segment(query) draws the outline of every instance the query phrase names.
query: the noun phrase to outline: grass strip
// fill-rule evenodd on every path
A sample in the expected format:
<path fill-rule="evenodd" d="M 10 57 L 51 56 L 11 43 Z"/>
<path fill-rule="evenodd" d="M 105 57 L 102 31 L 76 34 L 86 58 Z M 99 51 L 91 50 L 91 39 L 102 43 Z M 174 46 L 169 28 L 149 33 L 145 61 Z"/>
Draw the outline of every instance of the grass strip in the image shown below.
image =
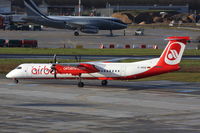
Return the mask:
<path fill-rule="evenodd" d="M 161 55 L 161 54 L 163 51 L 163 49 L 73 49 L 55 48 L 0 48 L 0 54 L 41 54 L 52 55 L 56 54 L 63 55 L 133 55 L 137 56 L 148 55 Z M 200 56 L 200 50 L 195 50 L 187 49 L 184 54 L 185 55 L 196 56 Z"/>
<path fill-rule="evenodd" d="M 163 80 L 183 82 L 200 82 L 200 73 L 195 73 L 179 72 L 171 72 L 173 73 L 169 73 L 156 76 L 146 78 L 142 79 L 138 79 L 138 81 L 150 81 Z"/>

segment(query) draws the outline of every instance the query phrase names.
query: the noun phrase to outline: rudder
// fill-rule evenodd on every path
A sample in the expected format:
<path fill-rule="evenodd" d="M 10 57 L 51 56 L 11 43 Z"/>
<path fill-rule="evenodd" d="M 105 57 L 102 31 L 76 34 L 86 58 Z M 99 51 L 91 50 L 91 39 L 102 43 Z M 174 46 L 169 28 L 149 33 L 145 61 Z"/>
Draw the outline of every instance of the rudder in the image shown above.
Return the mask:
<path fill-rule="evenodd" d="M 165 49 L 160 57 L 159 62 L 158 60 L 157 66 L 174 66 L 179 64 L 182 58 L 183 53 L 188 40 L 190 40 L 190 38 L 188 37 L 178 37 L 174 36 L 176 37 L 169 37 L 165 39 L 170 41 L 169 42 Z"/>

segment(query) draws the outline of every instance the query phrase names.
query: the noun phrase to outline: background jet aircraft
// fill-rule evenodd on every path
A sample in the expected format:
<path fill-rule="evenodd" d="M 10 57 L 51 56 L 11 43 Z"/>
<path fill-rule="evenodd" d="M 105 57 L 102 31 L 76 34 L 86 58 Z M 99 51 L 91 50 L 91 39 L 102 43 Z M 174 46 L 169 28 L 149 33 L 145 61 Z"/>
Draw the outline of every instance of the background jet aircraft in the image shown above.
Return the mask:
<path fill-rule="evenodd" d="M 84 33 L 96 34 L 100 30 L 110 30 L 111 37 L 113 35 L 112 30 L 118 30 L 127 28 L 127 24 L 124 23 L 119 19 L 111 17 L 103 17 L 83 16 L 47 16 L 40 12 L 37 7 L 35 3 L 31 0 L 24 0 L 24 3 L 26 7 L 27 13 L 27 18 L 24 19 L 26 20 L 33 23 L 43 25 L 49 27 L 64 29 L 74 30 L 74 35 L 77 36 L 79 35 L 79 31 L 83 32 Z"/>
<path fill-rule="evenodd" d="M 117 63 L 100 61 L 94 62 L 87 62 L 73 63 L 75 64 L 69 63 L 57 63 L 55 55 L 54 59 L 54 63 L 48 63 L 50 64 L 45 63 L 43 64 L 39 63 L 23 64 L 19 65 L 18 67 L 7 74 L 6 77 L 13 79 L 18 83 L 18 79 L 75 79 L 79 78 L 78 86 L 83 88 L 84 84 L 81 79 L 97 79 L 102 80 L 102 85 L 107 85 L 107 80 L 129 80 L 143 78 L 170 72 L 179 70 L 180 68 L 179 64 L 181 60 L 187 41 L 191 39 L 188 37 L 168 37 L 169 42 L 162 54 L 160 58 L 156 58 L 149 60 L 135 62 L 129 63 Z"/>

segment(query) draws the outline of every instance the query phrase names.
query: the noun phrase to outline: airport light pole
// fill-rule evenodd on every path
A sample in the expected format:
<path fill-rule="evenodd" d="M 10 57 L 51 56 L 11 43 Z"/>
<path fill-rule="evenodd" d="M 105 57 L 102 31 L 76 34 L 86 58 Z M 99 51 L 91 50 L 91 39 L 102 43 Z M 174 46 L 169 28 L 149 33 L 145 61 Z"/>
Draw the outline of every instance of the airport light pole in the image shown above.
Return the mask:
<path fill-rule="evenodd" d="M 109 18 L 111 15 L 110 6 L 111 6 L 109 2 Z"/>
<path fill-rule="evenodd" d="M 79 7 L 78 12 L 78 16 L 81 16 L 81 0 L 79 0 Z"/>

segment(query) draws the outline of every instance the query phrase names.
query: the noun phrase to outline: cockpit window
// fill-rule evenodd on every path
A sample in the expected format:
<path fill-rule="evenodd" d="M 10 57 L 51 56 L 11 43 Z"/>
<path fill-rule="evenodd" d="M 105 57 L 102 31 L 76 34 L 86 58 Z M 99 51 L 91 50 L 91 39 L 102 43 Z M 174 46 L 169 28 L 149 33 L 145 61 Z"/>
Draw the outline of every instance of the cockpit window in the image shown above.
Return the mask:
<path fill-rule="evenodd" d="M 15 68 L 18 69 L 22 69 L 22 67 L 18 66 L 20 67 Z"/>

